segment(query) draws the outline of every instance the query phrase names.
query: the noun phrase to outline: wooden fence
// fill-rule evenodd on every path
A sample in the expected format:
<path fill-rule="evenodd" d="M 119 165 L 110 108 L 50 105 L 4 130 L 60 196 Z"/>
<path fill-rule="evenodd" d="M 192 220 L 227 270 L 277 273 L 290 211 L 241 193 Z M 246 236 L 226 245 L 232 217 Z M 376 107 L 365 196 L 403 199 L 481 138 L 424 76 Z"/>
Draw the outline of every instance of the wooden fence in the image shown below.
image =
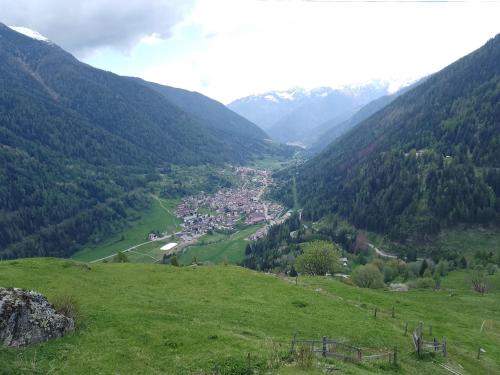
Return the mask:
<path fill-rule="evenodd" d="M 421 356 L 426 353 L 437 353 L 441 352 L 444 357 L 448 356 L 447 355 L 447 344 L 446 339 L 447 338 L 443 337 L 440 343 L 434 336 L 432 341 L 425 340 L 424 337 L 423 323 L 420 322 L 416 330 L 412 334 L 412 339 L 416 354 L 420 357 Z"/>
<path fill-rule="evenodd" d="M 311 352 L 322 355 L 324 357 L 334 357 L 347 362 L 360 363 L 378 360 L 386 360 L 390 363 L 397 363 L 397 347 L 392 350 L 373 348 L 362 348 L 343 342 L 324 337 L 320 340 L 311 340 L 297 339 L 296 335 L 292 338 L 291 349 L 291 353 L 296 354 L 298 349 L 302 347 L 308 348 Z"/>

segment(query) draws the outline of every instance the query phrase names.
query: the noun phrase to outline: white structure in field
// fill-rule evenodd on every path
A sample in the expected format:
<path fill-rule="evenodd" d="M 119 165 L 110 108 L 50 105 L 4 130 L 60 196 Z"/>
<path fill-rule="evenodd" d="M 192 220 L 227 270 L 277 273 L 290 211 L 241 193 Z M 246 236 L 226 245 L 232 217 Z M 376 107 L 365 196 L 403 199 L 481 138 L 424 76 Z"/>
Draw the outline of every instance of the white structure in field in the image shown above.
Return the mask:
<path fill-rule="evenodd" d="M 172 249 L 178 245 L 177 243 L 169 243 L 161 247 L 161 250 L 163 250 L 167 251 Z"/>

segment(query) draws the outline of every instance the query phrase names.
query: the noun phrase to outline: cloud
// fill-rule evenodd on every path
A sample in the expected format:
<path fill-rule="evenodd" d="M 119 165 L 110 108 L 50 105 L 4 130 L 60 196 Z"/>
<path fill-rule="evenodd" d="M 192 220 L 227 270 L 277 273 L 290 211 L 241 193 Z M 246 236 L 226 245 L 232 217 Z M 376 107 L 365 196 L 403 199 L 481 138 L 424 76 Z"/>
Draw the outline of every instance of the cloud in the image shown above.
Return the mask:
<path fill-rule="evenodd" d="M 81 56 L 93 51 L 102 47 L 110 47 L 124 52 L 128 51 L 141 41 L 152 42 L 158 39 L 165 39 L 169 38 L 175 25 L 182 21 L 195 4 L 195 0 L 0 0 L 0 22 L 10 25 L 28 27 L 39 32 L 64 48 Z"/>

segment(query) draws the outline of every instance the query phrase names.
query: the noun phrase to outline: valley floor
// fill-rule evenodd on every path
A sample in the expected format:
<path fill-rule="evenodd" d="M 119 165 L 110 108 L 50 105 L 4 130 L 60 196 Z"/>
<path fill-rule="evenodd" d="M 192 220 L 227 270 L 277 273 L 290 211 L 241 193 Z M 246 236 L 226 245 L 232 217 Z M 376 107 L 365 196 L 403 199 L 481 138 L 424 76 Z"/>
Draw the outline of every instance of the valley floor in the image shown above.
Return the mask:
<path fill-rule="evenodd" d="M 238 373 L 226 369 L 246 363 L 249 352 L 253 366 L 274 364 L 273 374 L 303 374 L 316 372 L 301 370 L 278 359 L 289 351 L 291 338 L 295 332 L 302 338 L 319 338 L 327 336 L 365 347 L 398 348 L 398 366 L 381 363 L 361 366 L 339 362 L 334 365 L 347 374 L 385 373 L 392 374 L 448 374 L 439 364 L 445 360 L 440 356 L 417 360 L 413 353 L 410 338 L 404 335 L 404 326 L 407 322 L 411 331 L 422 320 L 427 328 L 432 325 L 435 337 L 446 336 L 449 347 L 448 363 L 462 374 L 492 374 L 500 372 L 500 274 L 492 278 L 498 288 L 482 297 L 470 290 L 466 272 L 453 272 L 443 280 L 443 287 L 441 291 L 414 290 L 404 293 L 394 293 L 377 290 L 360 289 L 326 277 L 301 277 L 297 286 L 292 280 L 232 266 L 173 267 L 162 265 L 130 264 L 92 264 L 90 271 L 80 263 L 68 260 L 50 259 L 27 259 L 0 262 L 0 286 L 31 289 L 43 293 L 51 300 L 62 295 L 73 295 L 80 305 L 81 315 L 78 331 L 64 338 L 25 349 L 0 348 L 0 374 L 188 374 L 212 371 L 217 366 L 222 373 Z M 479 346 L 485 350 L 479 361 L 476 357 Z M 378 310 L 377 319 L 372 314 L 376 306 Z M 391 308 L 395 308 L 395 318 L 391 317 Z"/>

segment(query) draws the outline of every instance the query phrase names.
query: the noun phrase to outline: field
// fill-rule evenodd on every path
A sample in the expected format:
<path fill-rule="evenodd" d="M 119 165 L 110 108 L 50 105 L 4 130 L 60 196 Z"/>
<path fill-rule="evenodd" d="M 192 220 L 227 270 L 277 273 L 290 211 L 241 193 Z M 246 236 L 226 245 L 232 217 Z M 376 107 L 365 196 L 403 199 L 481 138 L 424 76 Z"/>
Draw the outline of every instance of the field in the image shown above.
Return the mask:
<path fill-rule="evenodd" d="M 443 250 L 454 250 L 460 253 L 472 255 L 477 251 L 492 252 L 498 254 L 500 253 L 500 229 L 476 227 L 476 228 L 445 230 L 439 235 L 438 243 Z"/>
<path fill-rule="evenodd" d="M 90 271 L 75 261 L 51 259 L 29 259 L 0 262 L 0 285 L 34 289 L 47 295 L 49 300 L 64 294 L 72 294 L 79 303 L 81 311 L 80 329 L 64 338 L 25 349 L 0 348 L 0 374 L 187 374 L 219 368 L 222 374 L 245 374 L 248 353 L 253 366 L 274 364 L 278 366 L 270 374 L 300 374 L 321 373 L 299 370 L 292 364 L 284 364 L 276 359 L 288 352 L 290 340 L 294 332 L 305 338 L 319 338 L 325 335 L 369 347 L 398 347 L 398 366 L 391 366 L 385 363 L 358 366 L 339 362 L 334 365 L 347 374 L 385 373 L 390 374 L 448 374 L 438 364 L 443 360 L 441 355 L 418 361 L 414 356 L 409 338 L 403 334 L 403 324 L 408 321 L 411 330 L 419 321 L 432 325 L 436 337 L 446 336 L 449 344 L 448 362 L 463 374 L 491 374 L 500 372 L 500 275 L 494 278 L 497 289 L 483 297 L 470 291 L 464 272 L 455 272 L 443 279 L 443 291 L 420 290 L 398 293 L 360 289 L 329 278 L 300 278 L 297 286 L 293 281 L 232 266 L 173 267 L 162 265 L 130 264 L 93 264 Z M 475 358 L 479 345 L 486 350 L 479 361 Z M 380 308 L 377 319 L 373 317 L 373 306 Z M 389 312 L 395 306 L 396 317 L 392 318 Z"/>
<path fill-rule="evenodd" d="M 218 233 L 204 235 L 196 244 L 186 247 L 179 255 L 179 262 L 184 265 L 191 264 L 194 258 L 200 262 L 210 262 L 215 264 L 219 264 L 226 261 L 232 264 L 236 264 L 243 260 L 246 245 L 248 242 L 246 238 L 257 231 L 263 225 L 254 225 L 243 229 L 230 235 Z"/>
<path fill-rule="evenodd" d="M 98 245 L 86 247 L 72 256 L 73 259 L 81 261 L 91 261 L 105 257 L 147 241 L 147 235 L 153 230 L 164 232 L 172 233 L 178 230 L 180 221 L 175 215 L 175 208 L 178 202 L 177 200 L 169 200 L 153 197 L 150 209 L 143 212 L 138 220 L 130 223 L 127 229 Z M 150 248 L 155 255 L 164 243 L 158 243 L 147 245 L 136 250 L 149 253 Z M 135 259 L 134 255 L 130 254 L 131 258 Z M 152 259 L 146 256 L 144 259 Z"/>

